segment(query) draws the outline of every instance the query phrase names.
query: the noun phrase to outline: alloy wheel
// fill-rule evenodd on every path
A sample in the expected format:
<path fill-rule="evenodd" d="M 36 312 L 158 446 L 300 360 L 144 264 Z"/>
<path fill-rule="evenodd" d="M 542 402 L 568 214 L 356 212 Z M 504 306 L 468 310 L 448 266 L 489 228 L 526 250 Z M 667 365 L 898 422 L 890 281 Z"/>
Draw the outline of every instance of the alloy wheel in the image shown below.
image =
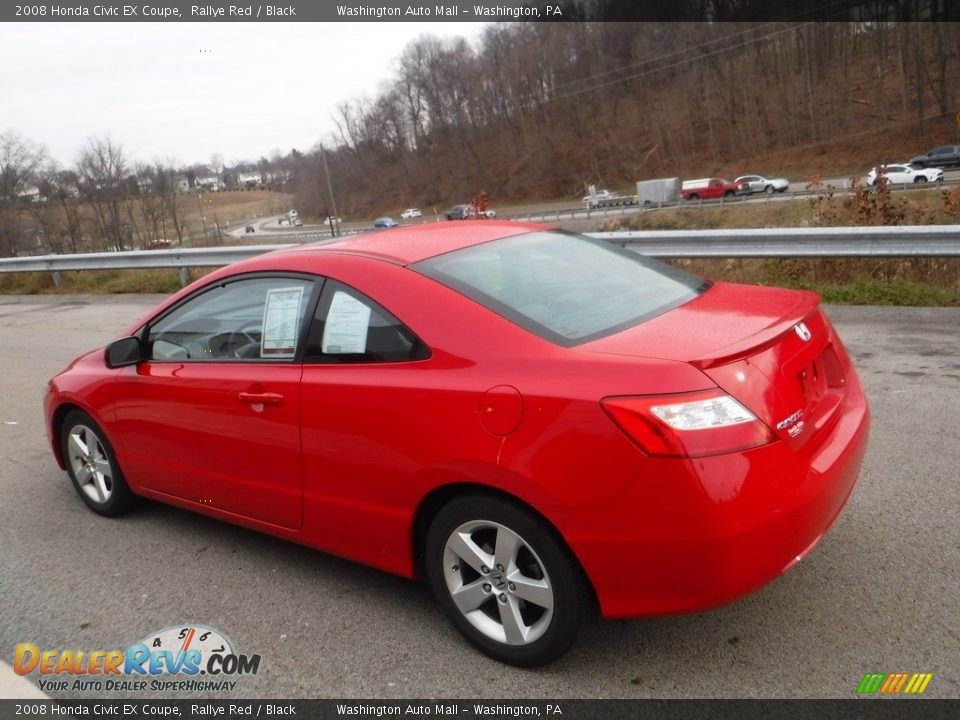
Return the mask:
<path fill-rule="evenodd" d="M 554 591 L 544 565 L 532 547 L 518 534 L 509 528 L 493 521 L 477 520 L 461 524 L 448 537 L 443 550 L 444 576 L 451 599 L 466 621 L 489 640 L 514 646 L 530 644 L 541 638 L 549 627 L 554 611 Z"/>
<path fill-rule="evenodd" d="M 93 430 L 85 425 L 79 424 L 73 427 L 68 434 L 67 447 L 70 466 L 79 488 L 93 503 L 104 504 L 108 502 L 113 492 L 114 482 L 110 462 L 101 440 Z"/>

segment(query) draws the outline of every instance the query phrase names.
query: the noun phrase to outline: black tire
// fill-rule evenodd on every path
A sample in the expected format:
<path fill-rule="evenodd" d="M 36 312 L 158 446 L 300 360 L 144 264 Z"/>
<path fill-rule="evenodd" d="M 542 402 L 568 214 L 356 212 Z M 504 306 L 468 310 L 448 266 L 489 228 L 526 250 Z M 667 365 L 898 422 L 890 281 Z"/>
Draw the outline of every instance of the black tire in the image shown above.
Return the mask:
<path fill-rule="evenodd" d="M 764 191 L 767 195 L 771 195 L 775 192 L 775 188 L 771 185 L 767 185 L 764 190 Z"/>
<path fill-rule="evenodd" d="M 724 198 L 729 198 L 734 196 L 735 195 L 734 191 L 730 190 L 728 190 L 724 192 Z"/>
<path fill-rule="evenodd" d="M 700 199 L 700 196 L 696 193 L 691 193 L 688 199 L 691 201 L 696 201 Z"/>
<path fill-rule="evenodd" d="M 914 183 L 925 183 L 927 182 L 927 178 L 925 176 L 919 175 L 914 178 Z"/>
<path fill-rule="evenodd" d="M 65 417 L 60 430 L 61 449 L 69 476 L 79 496 L 94 512 L 107 517 L 116 517 L 126 512 L 134 505 L 136 498 L 130 490 L 124 478 L 113 449 L 105 434 L 96 422 L 87 413 L 74 409 Z"/>
<path fill-rule="evenodd" d="M 492 496 L 470 494 L 452 500 L 437 513 L 427 533 L 425 551 L 425 573 L 434 595 L 452 624 L 465 638 L 486 655 L 503 663 L 521 667 L 537 667 L 559 659 L 570 647 L 593 606 L 592 593 L 578 565 L 561 539 L 542 519 L 520 505 Z M 497 558 L 496 547 L 502 544 L 503 548 L 514 547 L 514 551 Z M 467 607 L 462 611 L 452 595 L 459 590 L 460 602 Z M 472 559 L 468 561 L 456 552 L 457 547 Z M 487 556 L 493 561 L 492 567 L 482 564 Z M 481 552 L 473 555 L 467 548 L 475 548 Z M 513 630 L 513 642 L 507 637 Z"/>

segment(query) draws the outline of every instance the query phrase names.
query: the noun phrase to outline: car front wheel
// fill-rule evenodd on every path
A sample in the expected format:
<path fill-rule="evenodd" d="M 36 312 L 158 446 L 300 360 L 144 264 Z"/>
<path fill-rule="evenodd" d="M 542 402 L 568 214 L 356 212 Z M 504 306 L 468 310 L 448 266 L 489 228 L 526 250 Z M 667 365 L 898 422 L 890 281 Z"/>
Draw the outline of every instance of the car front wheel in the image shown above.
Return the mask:
<path fill-rule="evenodd" d="M 533 513 L 516 504 L 492 496 L 470 495 L 452 500 L 439 511 L 428 531 L 425 551 L 426 573 L 431 589 L 445 613 L 460 633 L 485 654 L 504 663 L 524 667 L 535 667 L 554 661 L 569 649 L 591 606 L 592 595 L 576 563 L 554 531 Z"/>
<path fill-rule="evenodd" d="M 767 185 L 765 188 L 765 192 L 767 195 L 771 195 L 775 192 L 775 188 L 771 185 Z"/>
<path fill-rule="evenodd" d="M 96 513 L 110 517 L 121 515 L 131 507 L 135 498 L 126 483 L 115 457 L 113 449 L 102 430 L 88 414 L 77 410 L 69 412 L 62 425 L 60 437 L 62 452 L 70 479 L 82 500 Z"/>

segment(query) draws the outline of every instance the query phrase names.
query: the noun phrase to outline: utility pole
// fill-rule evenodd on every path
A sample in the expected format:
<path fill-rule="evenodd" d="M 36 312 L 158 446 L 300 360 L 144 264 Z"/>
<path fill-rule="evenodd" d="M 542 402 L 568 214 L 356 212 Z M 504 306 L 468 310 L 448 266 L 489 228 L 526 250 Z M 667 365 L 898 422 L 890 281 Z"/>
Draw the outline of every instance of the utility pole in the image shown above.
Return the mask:
<path fill-rule="evenodd" d="M 198 188 L 197 193 L 198 207 L 200 214 L 200 218 L 202 223 L 204 240 L 206 239 L 207 233 L 207 229 L 203 212 L 201 197 L 201 193 Z"/>
<path fill-rule="evenodd" d="M 322 161 L 324 169 L 332 215 L 328 219 L 331 226 L 331 236 L 340 236 L 339 220 L 339 215 L 336 208 L 330 175 L 327 163 L 325 149 L 321 142 L 320 148 Z"/>

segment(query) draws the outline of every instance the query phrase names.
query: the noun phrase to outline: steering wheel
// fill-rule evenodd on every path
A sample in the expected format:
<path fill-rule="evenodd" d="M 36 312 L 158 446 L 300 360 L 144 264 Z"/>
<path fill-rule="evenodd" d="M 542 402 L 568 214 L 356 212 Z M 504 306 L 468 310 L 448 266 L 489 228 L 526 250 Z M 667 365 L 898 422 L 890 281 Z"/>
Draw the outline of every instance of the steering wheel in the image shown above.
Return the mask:
<path fill-rule="evenodd" d="M 255 326 L 248 325 L 235 330 L 220 333 L 210 338 L 209 345 L 210 357 L 223 359 L 228 358 L 246 359 L 259 357 L 260 341 L 253 333 L 259 330 L 259 325 Z"/>
<path fill-rule="evenodd" d="M 258 358 L 260 355 L 261 344 L 260 339 L 250 333 L 260 331 L 260 325 L 252 326 L 248 325 L 230 333 L 226 343 L 228 347 L 234 348 L 232 354 L 234 358 L 241 359 L 249 359 Z"/>

